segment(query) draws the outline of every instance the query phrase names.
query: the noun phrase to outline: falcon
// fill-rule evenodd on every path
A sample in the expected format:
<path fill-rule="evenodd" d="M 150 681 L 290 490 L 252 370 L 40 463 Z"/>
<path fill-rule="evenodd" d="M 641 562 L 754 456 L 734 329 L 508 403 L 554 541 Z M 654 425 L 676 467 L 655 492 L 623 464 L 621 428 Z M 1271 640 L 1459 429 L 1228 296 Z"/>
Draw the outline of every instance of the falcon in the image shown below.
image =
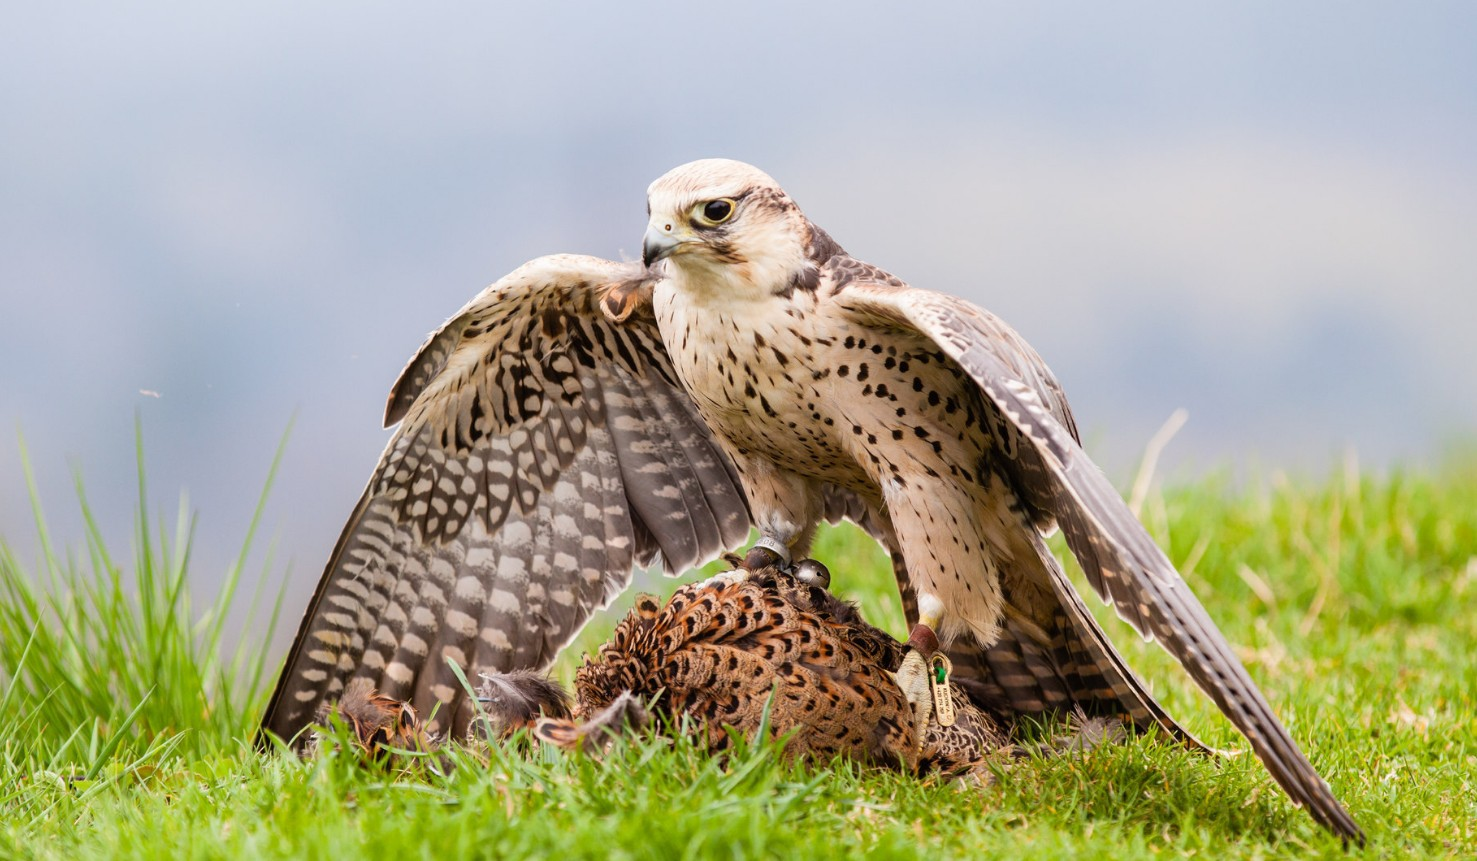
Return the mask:
<path fill-rule="evenodd" d="M 1293 741 L 1196 597 L 1083 450 L 1062 389 L 1037 353 L 997 316 L 955 297 L 919 289 L 844 252 L 766 173 L 740 162 L 712 158 L 677 167 L 651 184 L 641 264 L 559 254 L 530 261 L 478 295 L 428 339 L 391 388 L 385 419 L 397 428 L 329 560 L 264 718 L 263 731 L 291 740 L 355 679 L 430 716 L 429 729 L 465 733 L 474 708 L 457 674 L 546 667 L 589 617 L 629 584 L 634 565 L 682 572 L 760 535 L 747 557 L 750 568 L 802 559 L 820 521 L 853 520 L 889 549 L 917 655 L 945 652 L 957 674 L 1004 716 L 1110 715 L 1199 745 L 1160 706 L 1111 645 L 1043 539 L 1058 527 L 1094 590 L 1141 634 L 1159 641 L 1230 719 L 1290 797 L 1346 842 L 1363 834 Z"/>

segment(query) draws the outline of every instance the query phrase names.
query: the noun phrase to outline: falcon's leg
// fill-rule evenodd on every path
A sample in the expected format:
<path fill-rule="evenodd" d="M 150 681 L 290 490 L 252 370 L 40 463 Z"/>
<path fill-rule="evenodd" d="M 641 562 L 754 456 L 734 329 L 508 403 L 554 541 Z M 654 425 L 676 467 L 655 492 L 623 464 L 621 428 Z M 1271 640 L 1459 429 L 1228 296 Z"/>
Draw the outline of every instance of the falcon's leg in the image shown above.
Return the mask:
<path fill-rule="evenodd" d="M 941 648 L 932 626 L 921 621 L 914 625 L 908 641 L 908 648 L 898 669 L 894 674 L 894 679 L 914 711 L 915 744 L 921 746 L 933 711 L 932 690 L 929 677 L 932 658 Z"/>
<path fill-rule="evenodd" d="M 1004 608 L 1000 570 L 1012 561 L 1008 537 L 1019 525 L 993 516 L 997 507 L 1008 513 L 1008 500 L 995 507 L 958 485 L 949 485 L 925 478 L 915 481 L 906 476 L 886 490 L 886 504 L 894 535 L 905 563 L 907 578 L 917 600 L 919 641 L 915 647 L 948 645 L 961 635 L 970 635 L 983 646 L 998 641 Z"/>
<path fill-rule="evenodd" d="M 918 621 L 910 632 L 910 645 L 916 639 L 920 641 L 917 647 L 931 645 L 930 654 L 939 648 L 936 629 L 942 624 L 945 609 L 942 600 L 933 592 L 923 591 L 917 596 L 918 614 Z"/>
<path fill-rule="evenodd" d="M 761 535 L 745 557 L 745 567 L 752 571 L 769 565 L 788 569 L 796 558 L 804 558 L 812 543 L 821 510 L 821 499 L 818 487 L 813 481 L 779 469 L 764 460 L 735 458 L 741 481 L 749 501 L 754 522 Z"/>
<path fill-rule="evenodd" d="M 917 597 L 918 621 L 910 633 L 909 648 L 897 673 L 897 681 L 905 691 L 923 688 L 934 665 L 933 656 L 960 635 L 971 635 L 983 645 L 998 640 L 1004 605 L 999 574 L 1002 542 L 994 537 L 1005 534 L 986 513 L 990 508 L 960 488 L 926 480 L 911 482 L 906 478 L 887 488 L 886 502 L 894 534 L 905 561 L 908 583 Z M 914 705 L 920 728 L 927 725 L 928 709 Z"/>

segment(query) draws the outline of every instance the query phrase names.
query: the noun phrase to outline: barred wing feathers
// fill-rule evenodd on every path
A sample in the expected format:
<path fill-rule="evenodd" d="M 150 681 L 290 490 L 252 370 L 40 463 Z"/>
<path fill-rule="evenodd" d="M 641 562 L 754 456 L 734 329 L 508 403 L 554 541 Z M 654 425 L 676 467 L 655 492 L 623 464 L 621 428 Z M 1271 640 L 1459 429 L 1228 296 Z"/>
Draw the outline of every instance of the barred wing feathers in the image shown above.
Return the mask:
<path fill-rule="evenodd" d="M 736 474 L 676 379 L 652 316 L 643 266 L 561 254 L 532 261 L 488 288 L 429 338 L 402 374 L 388 398 L 386 424 L 400 423 L 326 566 L 263 720 L 263 729 L 290 740 L 355 679 L 365 679 L 386 696 L 409 701 L 423 716 L 437 710 L 429 728 L 460 735 L 471 718 L 471 706 L 447 661 L 456 662 L 466 674 L 545 667 L 589 617 L 629 584 L 633 567 L 660 563 L 676 574 L 745 541 L 751 520 Z"/>
<path fill-rule="evenodd" d="M 1160 641 L 1241 732 L 1277 782 L 1320 823 L 1342 837 L 1362 844 L 1364 835 L 1287 733 L 1225 639 L 1176 570 L 1081 447 L 1062 417 L 1059 389 L 1041 386 L 1045 367 L 1019 336 L 991 315 L 954 297 L 899 285 L 857 283 L 836 296 L 842 310 L 858 324 L 906 332 L 933 341 L 971 377 L 993 408 L 994 429 L 1006 451 L 1012 453 L 1016 488 L 1044 522 L 1055 518 L 1094 590 L 1143 636 Z M 1067 578 L 1054 575 L 1053 584 L 1073 623 L 1094 632 L 1082 642 L 1120 668 L 1121 660 L 1082 609 Z"/>

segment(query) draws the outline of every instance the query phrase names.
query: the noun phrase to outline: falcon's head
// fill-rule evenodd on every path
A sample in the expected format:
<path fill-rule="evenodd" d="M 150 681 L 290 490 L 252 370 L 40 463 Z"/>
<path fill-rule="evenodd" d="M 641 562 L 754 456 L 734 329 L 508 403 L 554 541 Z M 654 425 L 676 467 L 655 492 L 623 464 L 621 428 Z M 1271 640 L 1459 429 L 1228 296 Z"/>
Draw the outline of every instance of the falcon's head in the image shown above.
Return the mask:
<path fill-rule="evenodd" d="M 809 223 L 798 207 L 771 177 L 749 164 L 725 159 L 706 159 L 679 166 L 653 182 L 648 191 L 649 222 L 643 242 L 643 259 L 649 268 L 661 260 L 669 260 L 670 273 L 679 285 L 732 298 L 752 298 L 785 293 L 801 283 L 814 283 L 818 245 L 833 250 L 831 240 Z"/>

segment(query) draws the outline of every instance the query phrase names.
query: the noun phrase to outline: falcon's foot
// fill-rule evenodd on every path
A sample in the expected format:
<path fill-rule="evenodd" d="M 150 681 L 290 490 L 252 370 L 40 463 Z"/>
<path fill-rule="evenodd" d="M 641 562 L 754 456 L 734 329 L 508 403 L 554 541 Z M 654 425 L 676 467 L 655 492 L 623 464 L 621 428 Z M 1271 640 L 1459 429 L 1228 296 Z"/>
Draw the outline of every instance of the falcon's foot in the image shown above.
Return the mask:
<path fill-rule="evenodd" d="M 928 663 L 917 649 L 909 648 L 905 654 L 901 664 L 894 675 L 894 680 L 903 693 L 912 709 L 914 717 L 914 750 L 920 750 L 933 710 L 933 704 L 929 681 L 929 672 Z"/>
<path fill-rule="evenodd" d="M 914 626 L 910 634 L 904 658 L 895 675 L 898 683 L 911 702 L 931 702 L 932 696 L 929 686 L 931 660 L 940 650 L 940 644 L 932 628 L 925 624 L 919 623 Z"/>
<path fill-rule="evenodd" d="M 940 655 L 941 644 L 931 626 L 920 622 L 914 626 L 910 634 L 903 660 L 893 677 L 914 711 L 917 742 L 920 746 L 930 721 L 934 716 L 935 704 L 934 657 Z M 952 716 L 947 723 L 953 723 Z"/>

